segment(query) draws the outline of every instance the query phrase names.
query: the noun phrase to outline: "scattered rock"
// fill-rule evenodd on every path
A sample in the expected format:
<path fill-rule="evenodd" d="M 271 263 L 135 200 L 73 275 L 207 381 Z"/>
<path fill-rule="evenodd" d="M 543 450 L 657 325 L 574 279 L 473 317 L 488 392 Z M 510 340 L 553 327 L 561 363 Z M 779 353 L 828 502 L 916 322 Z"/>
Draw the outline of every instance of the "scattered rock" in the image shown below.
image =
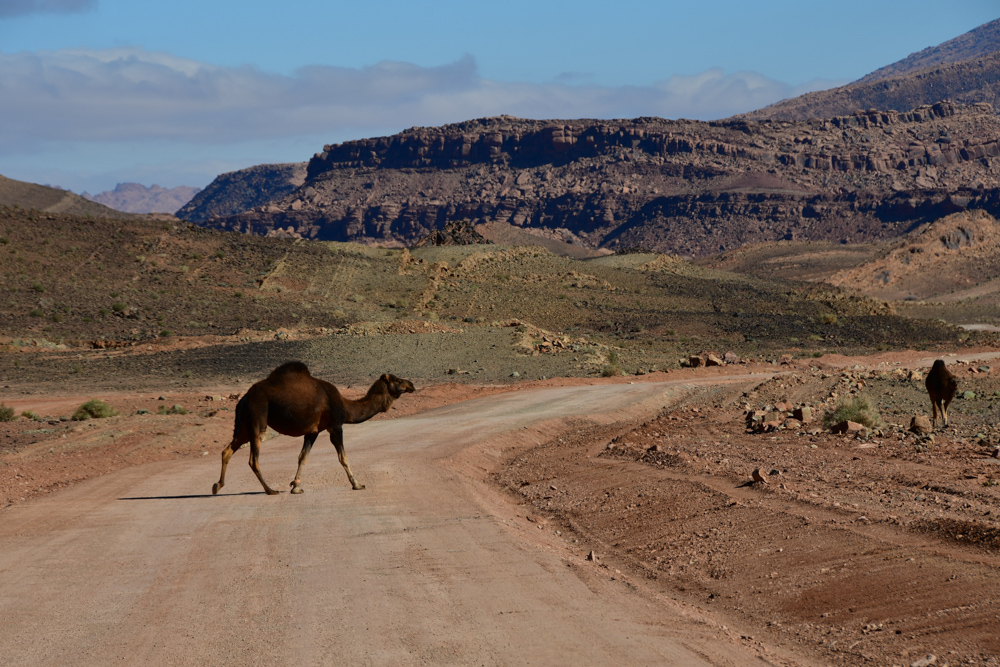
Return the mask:
<path fill-rule="evenodd" d="M 937 663 L 937 658 L 934 654 L 929 654 L 915 661 L 911 662 L 910 667 L 929 667 Z"/>
<path fill-rule="evenodd" d="M 691 355 L 688 360 L 688 366 L 692 368 L 696 368 L 700 367 L 704 365 L 704 361 L 701 356 L 695 355 Z"/>
<path fill-rule="evenodd" d="M 598 561 L 598 556 L 592 549 L 586 557 L 586 561 Z"/>
<path fill-rule="evenodd" d="M 758 468 L 753 470 L 751 475 L 753 480 L 755 483 L 768 484 L 767 476 Z"/>
<path fill-rule="evenodd" d="M 514 378 L 518 378 L 520 377 L 520 373 L 516 371 L 515 371 L 510 374 L 510 377 Z"/>
<path fill-rule="evenodd" d="M 723 360 L 713 353 L 709 353 L 706 357 L 705 361 L 705 365 L 710 367 L 713 366 L 721 366 L 724 364 Z"/>
<path fill-rule="evenodd" d="M 723 357 L 725 363 L 730 364 L 735 364 L 740 361 L 740 357 L 735 353 L 731 351 L 727 351 Z"/>
<path fill-rule="evenodd" d="M 976 397 L 976 393 L 970 390 L 966 391 L 962 393 L 962 398 L 965 400 L 974 400 Z"/>
<path fill-rule="evenodd" d="M 932 433 L 933 429 L 933 426 L 929 418 L 924 415 L 914 415 L 911 420 L 909 428 L 910 431 L 919 435 L 926 435 Z"/>
<path fill-rule="evenodd" d="M 793 412 L 793 417 L 804 424 L 812 421 L 813 417 L 811 408 L 807 406 L 803 406 L 795 409 Z"/>
<path fill-rule="evenodd" d="M 862 424 L 849 420 L 844 420 L 831 427 L 831 433 L 838 434 L 855 434 L 865 430 L 867 428 Z"/>

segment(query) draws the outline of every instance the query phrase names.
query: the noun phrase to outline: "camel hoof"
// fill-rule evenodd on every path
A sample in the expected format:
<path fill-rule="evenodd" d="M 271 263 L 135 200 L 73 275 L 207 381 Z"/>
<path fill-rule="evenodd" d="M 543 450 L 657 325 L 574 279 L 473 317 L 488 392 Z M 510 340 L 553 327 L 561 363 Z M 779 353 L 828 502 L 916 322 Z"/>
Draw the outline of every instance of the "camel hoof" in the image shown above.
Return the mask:
<path fill-rule="evenodd" d="M 363 484 L 359 484 L 359 485 L 353 487 L 353 490 L 363 490 L 367 487 Z"/>
<path fill-rule="evenodd" d="M 265 490 L 268 496 L 269 495 L 275 495 L 279 494 L 279 491 L 272 489 L 267 489 Z"/>
<path fill-rule="evenodd" d="M 220 488 L 220 484 L 216 483 L 214 483 L 212 489 L 212 495 L 216 495 L 221 487 Z"/>
<path fill-rule="evenodd" d="M 296 486 L 291 489 L 290 493 L 293 494 L 301 494 L 304 492 L 303 488 L 299 486 Z"/>

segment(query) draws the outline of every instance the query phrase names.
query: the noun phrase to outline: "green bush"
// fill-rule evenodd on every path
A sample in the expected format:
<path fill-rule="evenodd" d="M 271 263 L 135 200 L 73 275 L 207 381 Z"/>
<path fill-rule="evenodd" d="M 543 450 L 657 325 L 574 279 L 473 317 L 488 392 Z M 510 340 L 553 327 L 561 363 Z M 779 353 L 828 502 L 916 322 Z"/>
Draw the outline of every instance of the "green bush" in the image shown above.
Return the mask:
<path fill-rule="evenodd" d="M 828 325 L 836 325 L 838 320 L 836 314 L 832 313 L 824 313 L 819 316 L 818 320 L 821 324 Z"/>
<path fill-rule="evenodd" d="M 97 419 L 117 416 L 119 413 L 106 403 L 97 399 L 93 399 L 81 405 L 70 418 L 75 421 L 81 421 L 93 418 Z"/>
<path fill-rule="evenodd" d="M 838 400 L 836 408 L 824 416 L 824 425 L 828 428 L 847 419 L 861 424 L 871 429 L 881 425 L 881 418 L 876 408 L 867 397 L 857 396 L 852 398 L 844 397 Z"/>
<path fill-rule="evenodd" d="M 159 406 L 156 414 L 163 415 L 175 415 L 173 414 L 182 415 L 189 413 L 184 407 L 179 404 L 175 404 L 169 408 L 163 405 Z"/>
<path fill-rule="evenodd" d="M 0 422 L 6 422 L 13 421 L 16 417 L 14 409 L 0 402 Z"/>
<path fill-rule="evenodd" d="M 601 377 L 611 377 L 618 376 L 622 375 L 622 371 L 620 367 L 615 364 L 610 364 L 603 367 L 601 371 Z"/>

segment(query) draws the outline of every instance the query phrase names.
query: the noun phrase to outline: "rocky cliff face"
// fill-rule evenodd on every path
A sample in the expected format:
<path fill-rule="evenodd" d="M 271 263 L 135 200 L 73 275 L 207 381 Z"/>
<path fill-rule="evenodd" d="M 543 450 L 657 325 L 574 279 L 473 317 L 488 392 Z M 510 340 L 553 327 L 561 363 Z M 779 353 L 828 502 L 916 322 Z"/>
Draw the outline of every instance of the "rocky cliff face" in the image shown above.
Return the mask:
<path fill-rule="evenodd" d="M 288 163 L 284 164 L 260 165 L 220 175 L 210 184 L 176 212 L 177 217 L 196 222 L 202 222 L 214 217 L 229 216 L 269 202 L 292 192 L 305 181 L 305 163 Z"/>
<path fill-rule="evenodd" d="M 504 222 L 592 247 L 622 248 L 635 246 L 690 255 L 712 253 L 752 242 L 789 238 L 861 241 L 895 236 L 935 216 L 976 206 L 994 211 L 1000 204 L 1000 121 L 989 105 L 959 106 L 941 103 L 907 112 L 870 111 L 811 121 L 737 120 L 710 122 L 645 118 L 617 121 L 534 121 L 501 116 L 434 128 L 414 128 L 396 135 L 327 146 L 309 162 L 306 182 L 292 192 L 239 214 L 207 221 L 209 226 L 253 233 L 407 246 L 454 221 Z"/>
<path fill-rule="evenodd" d="M 187 203 L 199 192 L 201 188 L 186 186 L 180 186 L 168 189 L 155 185 L 147 187 L 137 183 L 119 183 L 114 190 L 105 191 L 93 196 L 86 192 L 81 195 L 85 198 L 123 212 L 142 214 L 151 213 L 163 213 L 172 214 Z"/>

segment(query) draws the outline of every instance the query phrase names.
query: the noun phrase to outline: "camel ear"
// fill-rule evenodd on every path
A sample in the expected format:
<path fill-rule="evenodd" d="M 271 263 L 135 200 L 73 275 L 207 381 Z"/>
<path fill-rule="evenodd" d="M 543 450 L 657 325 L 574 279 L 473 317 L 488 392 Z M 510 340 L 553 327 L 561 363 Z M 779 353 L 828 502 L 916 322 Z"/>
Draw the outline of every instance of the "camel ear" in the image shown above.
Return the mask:
<path fill-rule="evenodd" d="M 391 382 L 391 378 L 389 374 L 387 373 L 382 375 L 380 379 L 388 383 Z"/>

